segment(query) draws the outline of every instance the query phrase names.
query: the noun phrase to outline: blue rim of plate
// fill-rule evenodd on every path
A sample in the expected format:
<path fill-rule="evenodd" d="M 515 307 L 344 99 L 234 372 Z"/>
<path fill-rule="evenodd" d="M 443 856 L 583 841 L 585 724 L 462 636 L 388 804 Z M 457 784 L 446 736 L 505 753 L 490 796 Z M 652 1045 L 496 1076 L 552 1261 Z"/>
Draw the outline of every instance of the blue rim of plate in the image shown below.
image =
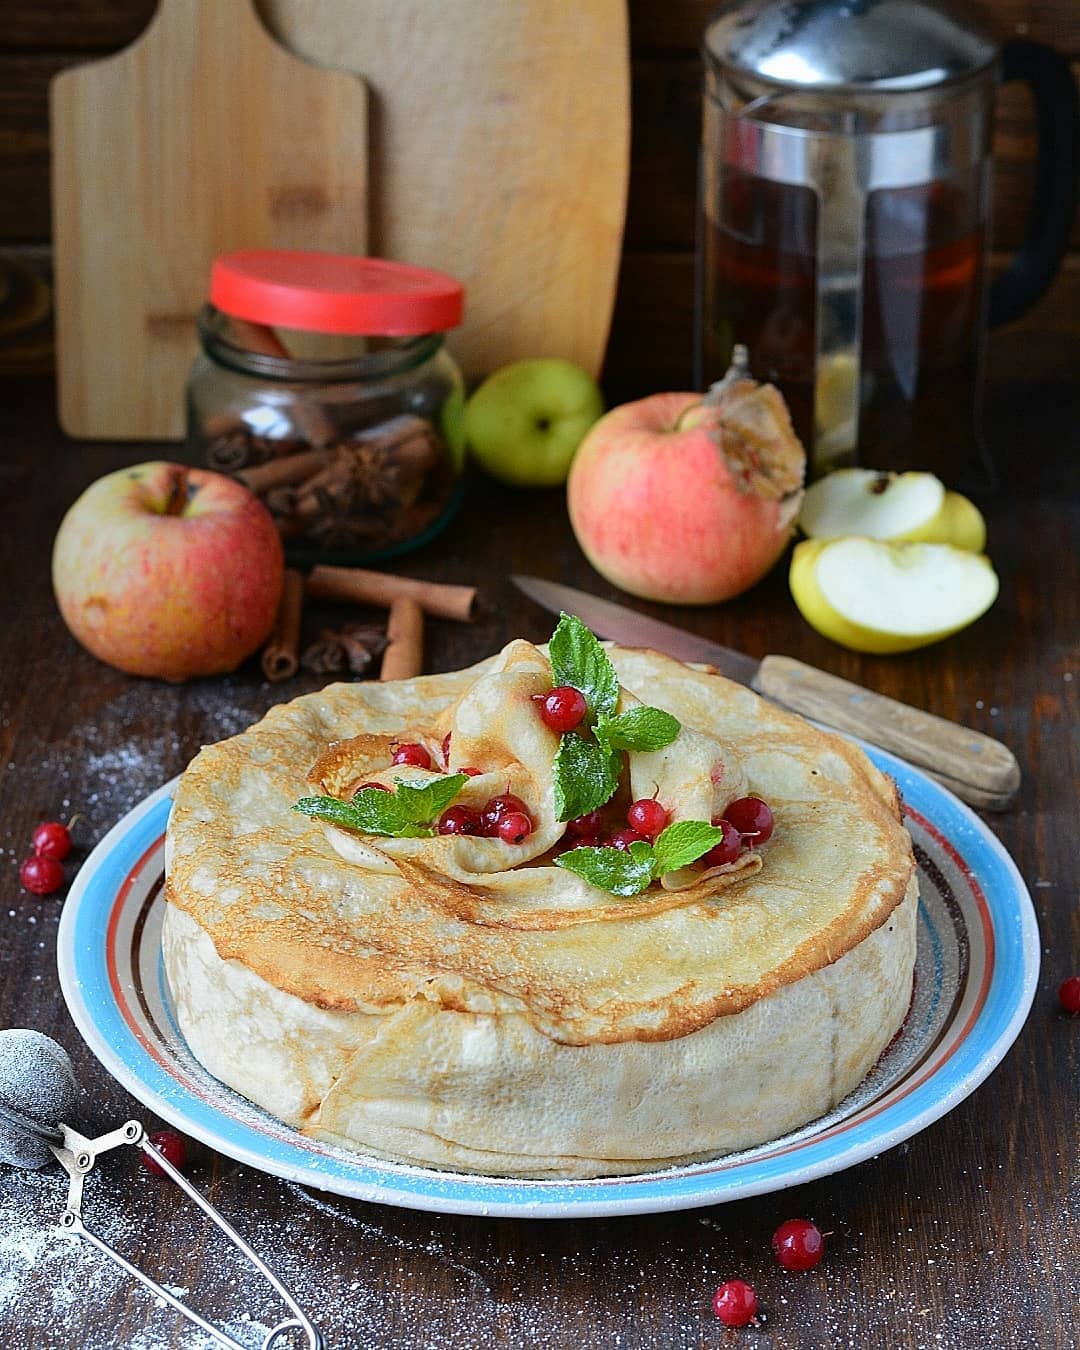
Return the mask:
<path fill-rule="evenodd" d="M 212 1078 L 191 1056 L 173 1019 L 160 953 L 164 836 L 174 779 L 143 800 L 102 839 L 79 872 L 66 901 L 58 933 L 58 965 L 62 991 L 76 1026 L 104 1067 L 141 1102 L 166 1121 L 241 1163 L 323 1191 L 421 1210 L 499 1217 L 580 1218 L 695 1208 L 777 1190 L 848 1168 L 913 1136 L 957 1105 L 990 1074 L 1016 1039 L 1033 1001 L 1039 969 L 1039 933 L 1029 894 L 1011 857 L 983 822 L 950 792 L 911 766 L 873 747 L 864 746 L 876 765 L 898 782 L 919 865 L 921 891 L 915 995 L 902 1031 L 860 1088 L 826 1116 L 781 1139 L 715 1160 L 656 1172 L 582 1180 L 522 1180 L 454 1173 L 371 1158 L 303 1137 Z"/>

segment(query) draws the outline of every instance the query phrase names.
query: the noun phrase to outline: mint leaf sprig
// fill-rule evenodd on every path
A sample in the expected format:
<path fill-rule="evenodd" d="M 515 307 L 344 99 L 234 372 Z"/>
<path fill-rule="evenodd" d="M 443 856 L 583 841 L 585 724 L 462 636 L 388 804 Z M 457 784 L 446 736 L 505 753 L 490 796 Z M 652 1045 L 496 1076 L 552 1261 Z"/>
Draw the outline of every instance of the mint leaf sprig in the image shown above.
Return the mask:
<path fill-rule="evenodd" d="M 435 832 L 432 823 L 454 799 L 468 780 L 468 775 L 461 773 L 431 779 L 419 785 L 398 779 L 394 793 L 363 787 L 349 802 L 330 796 L 305 797 L 296 802 L 293 809 L 302 814 L 361 832 L 390 837 L 431 837 Z"/>
<path fill-rule="evenodd" d="M 554 763 L 554 795 L 557 820 L 565 822 L 604 806 L 617 789 L 622 766 L 622 751 L 653 751 L 673 742 L 682 728 L 677 718 L 658 708 L 637 706 L 617 715 L 620 686 L 615 668 L 595 635 L 577 617 L 563 612 L 548 645 L 554 686 L 570 685 L 583 693 L 588 711 L 585 723 L 577 731 L 563 733 Z"/>
<path fill-rule="evenodd" d="M 639 894 L 657 878 L 686 866 L 704 855 L 723 838 L 723 829 L 701 821 L 677 821 L 664 829 L 652 845 L 644 841 L 635 841 L 624 851 L 610 847 L 582 847 L 567 851 L 555 859 L 556 864 L 576 873 L 589 883 L 612 894 L 627 897 Z"/>

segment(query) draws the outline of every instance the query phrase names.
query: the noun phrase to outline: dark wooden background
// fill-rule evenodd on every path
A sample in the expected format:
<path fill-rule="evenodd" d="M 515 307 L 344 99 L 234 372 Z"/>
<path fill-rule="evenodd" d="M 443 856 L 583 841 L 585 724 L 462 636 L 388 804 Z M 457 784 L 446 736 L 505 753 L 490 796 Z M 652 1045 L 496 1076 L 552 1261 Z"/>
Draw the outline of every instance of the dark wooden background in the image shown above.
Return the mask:
<path fill-rule="evenodd" d="M 1075 251 L 1049 294 L 1028 317 L 993 337 L 986 423 L 1004 487 L 984 504 L 1002 597 L 984 619 L 949 642 L 899 658 L 862 657 L 831 645 L 803 623 L 790 600 L 783 566 L 732 604 L 662 616 L 754 654 L 781 651 L 1004 739 L 1019 755 L 1025 779 L 1015 810 L 990 820 L 1032 890 L 1043 940 L 1043 965 L 1034 1007 L 1017 1043 L 985 1086 L 911 1141 L 849 1171 L 796 1189 L 700 1211 L 606 1221 L 530 1222 L 437 1216 L 321 1196 L 197 1149 L 190 1174 L 297 1286 L 336 1350 L 555 1350 L 983 1350 L 1077 1350 L 1080 1258 L 1077 1104 L 1080 1022 L 1058 1013 L 1055 988 L 1080 966 L 1078 815 L 1080 698 L 1080 253 Z M 66 633 L 51 595 L 48 554 L 62 512 L 95 477 L 132 461 L 135 446 L 74 445 L 57 432 L 49 379 L 0 381 L 0 968 L 0 1025 L 39 1026 L 70 1049 L 85 1087 L 79 1124 L 96 1133 L 144 1111 L 108 1076 L 74 1031 L 58 990 L 54 950 L 59 901 L 21 892 L 17 870 L 37 821 L 82 812 L 73 867 L 119 817 L 186 764 L 201 744 L 236 732 L 275 702 L 312 688 L 311 677 L 271 687 L 250 663 L 233 677 L 175 687 L 130 679 L 95 662 Z M 610 394 L 677 386 L 689 378 L 694 176 L 699 112 L 697 44 L 708 0 L 630 0 L 634 61 L 634 163 L 625 259 L 606 381 Z M 58 1169 L 30 1175 L 0 1167 L 0 1347 L 4 1350 L 202 1350 L 202 1343 L 90 1252 L 44 1236 L 65 1198 Z M 0 250 L 48 271 L 47 80 L 61 67 L 123 46 L 146 24 L 154 0 L 0 0 Z M 513 636 L 543 639 L 551 621 L 509 588 L 507 570 L 537 571 L 609 595 L 572 540 L 561 493 L 512 493 L 475 477 L 454 526 L 399 570 L 482 585 L 488 608 L 477 625 L 429 624 L 428 670 L 450 669 L 486 655 Z M 268 1324 L 274 1305 L 184 1206 L 120 1155 L 88 1183 L 88 1214 L 108 1239 L 238 1331 L 245 1311 Z M 1030 181 L 1031 127 L 1025 96 L 1005 90 L 999 114 L 995 250 L 1004 254 L 1019 239 Z M 1078 0 L 995 0 L 998 28 L 1051 42 L 1080 58 Z M 781 1272 L 767 1249 L 776 1223 L 806 1213 L 832 1232 L 825 1262 L 803 1277 Z M 756 1283 L 770 1317 L 764 1329 L 724 1334 L 709 1308 L 717 1282 L 737 1274 Z M 0 371 L 46 373 L 51 359 L 47 315 L 12 329 L 0 307 Z"/>
<path fill-rule="evenodd" d="M 629 0 L 633 66 L 633 163 L 622 272 L 604 383 L 611 397 L 620 397 L 687 384 L 690 378 L 696 161 L 700 120 L 700 37 L 714 0 Z M 147 23 L 156 0 L 2 0 L 0 16 L 0 248 L 45 269 L 49 235 L 47 82 L 64 67 L 113 51 L 131 41 Z M 1067 263 L 1043 302 L 991 343 L 991 367 L 1017 374 L 1080 373 L 1080 224 L 1076 225 Z M 994 260 L 997 267 L 1021 238 L 1030 191 L 1034 139 L 1028 95 L 1013 85 L 1001 91 L 997 120 Z M 1075 0 L 982 0 L 981 12 L 1002 36 L 1020 35 L 1052 44 L 1072 57 L 1080 73 L 1080 4 Z M 25 332 L 7 332 L 0 312 L 0 370 L 46 369 L 52 360 L 47 322 L 35 322 Z"/>

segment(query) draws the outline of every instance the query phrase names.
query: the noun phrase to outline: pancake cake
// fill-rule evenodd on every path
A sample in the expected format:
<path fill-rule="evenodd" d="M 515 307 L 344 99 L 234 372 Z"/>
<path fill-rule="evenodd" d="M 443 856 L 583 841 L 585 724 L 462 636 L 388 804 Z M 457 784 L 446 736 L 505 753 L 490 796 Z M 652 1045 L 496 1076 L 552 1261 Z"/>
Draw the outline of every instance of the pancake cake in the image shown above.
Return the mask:
<path fill-rule="evenodd" d="M 579 621 L 564 615 L 547 648 L 516 640 L 494 657 L 463 671 L 396 682 L 339 684 L 276 707 L 247 732 L 201 750 L 178 783 L 167 832 L 164 961 L 179 1024 L 194 1055 L 220 1080 L 305 1134 L 377 1157 L 500 1176 L 583 1177 L 654 1170 L 756 1145 L 821 1116 L 860 1083 L 900 1027 L 909 1004 L 914 969 L 917 896 L 913 857 L 894 786 L 857 747 L 765 702 L 744 687 L 650 651 L 602 647 Z M 627 808 L 639 801 L 660 803 L 632 814 L 651 837 L 626 834 Z"/>

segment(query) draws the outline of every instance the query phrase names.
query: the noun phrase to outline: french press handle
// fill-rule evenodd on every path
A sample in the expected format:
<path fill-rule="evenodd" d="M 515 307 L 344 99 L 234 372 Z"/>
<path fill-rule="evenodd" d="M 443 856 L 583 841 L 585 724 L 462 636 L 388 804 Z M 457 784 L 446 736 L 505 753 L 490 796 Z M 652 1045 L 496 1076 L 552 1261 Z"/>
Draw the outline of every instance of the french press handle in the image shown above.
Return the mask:
<path fill-rule="evenodd" d="M 1037 151 L 1034 188 L 1022 243 L 1004 271 L 991 283 L 989 299 L 989 324 L 994 327 L 1017 318 L 1039 300 L 1051 284 L 1068 247 L 1080 179 L 1080 100 L 1068 60 L 1046 45 L 1023 39 L 1007 41 L 1002 50 L 1002 83 L 1020 80 L 1028 86 L 1033 98 L 1037 129 Z"/>

